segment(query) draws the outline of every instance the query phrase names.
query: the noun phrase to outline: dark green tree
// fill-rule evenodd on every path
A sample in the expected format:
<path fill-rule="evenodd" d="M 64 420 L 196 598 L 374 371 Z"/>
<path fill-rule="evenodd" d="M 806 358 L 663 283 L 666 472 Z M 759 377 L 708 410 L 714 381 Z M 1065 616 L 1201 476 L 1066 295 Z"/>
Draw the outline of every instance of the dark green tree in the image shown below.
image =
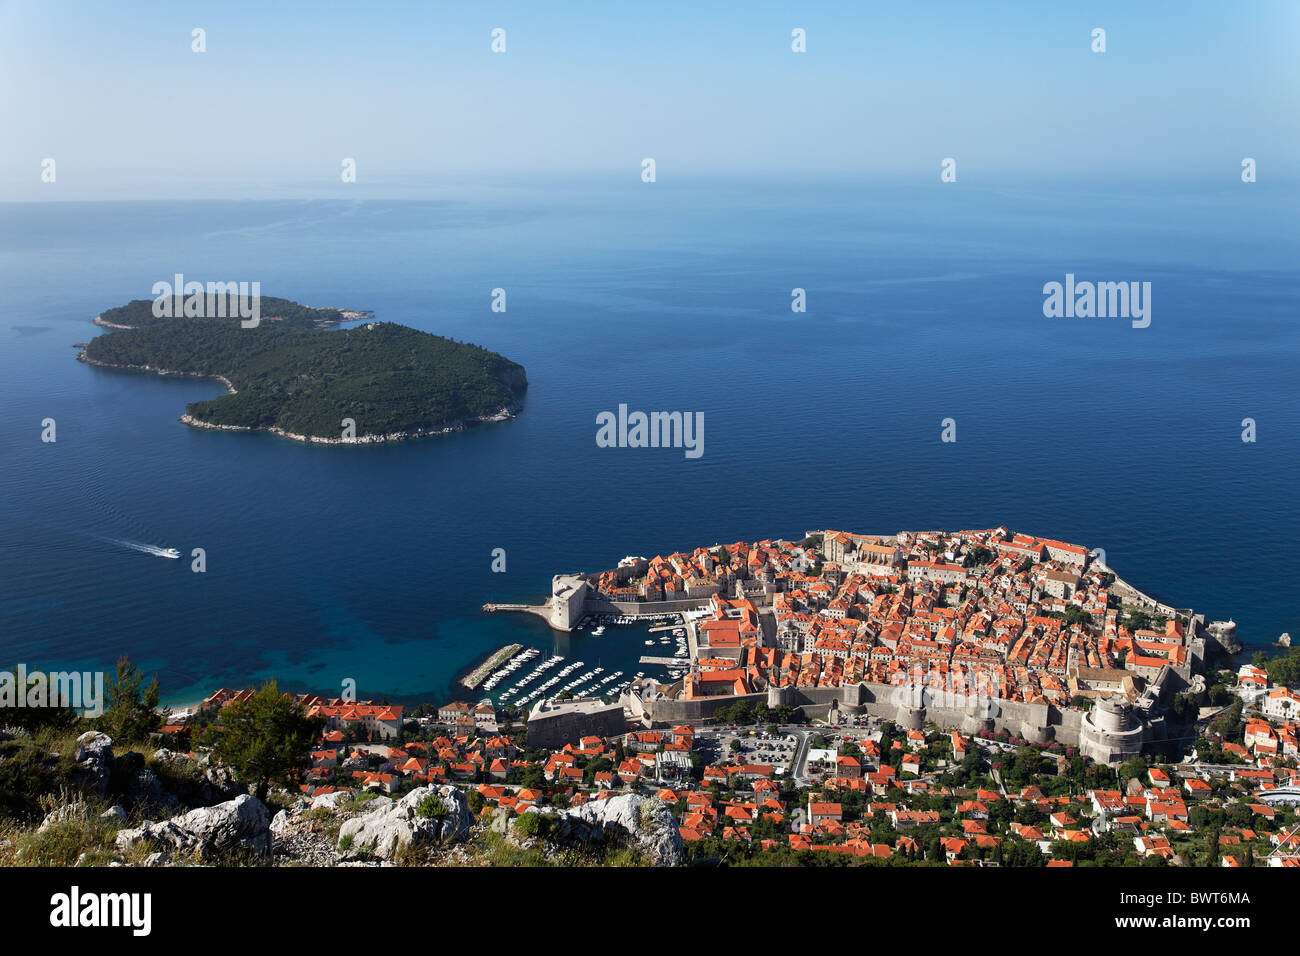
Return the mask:
<path fill-rule="evenodd" d="M 929 842 L 927 848 L 927 859 L 932 862 L 944 863 L 945 855 L 942 846 L 938 837 L 934 837 Z"/>
<path fill-rule="evenodd" d="M 97 721 L 97 727 L 119 744 L 145 741 L 151 733 L 157 732 L 164 722 L 164 713 L 157 710 L 159 701 L 159 685 L 156 675 L 144 686 L 144 673 L 129 662 L 125 655 L 117 660 L 115 676 L 111 678 L 106 689 L 107 700 L 104 713 Z"/>
<path fill-rule="evenodd" d="M 30 706 L 31 699 L 22 692 L 32 690 L 31 674 L 26 674 L 27 688 L 21 688 L 18 684 L 18 670 L 16 666 L 4 674 L 4 681 L 12 690 L 12 699 L 0 698 L 0 723 L 33 731 L 47 727 L 70 729 L 78 722 L 79 717 L 59 691 L 46 685 L 43 706 Z M 18 700 L 25 700 L 29 706 L 18 706 Z"/>
<path fill-rule="evenodd" d="M 247 700 L 229 704 L 222 712 L 214 749 L 217 757 L 243 780 L 256 788 L 257 799 L 264 800 L 272 782 L 295 783 L 311 765 L 310 753 L 322 730 L 323 720 L 307 717 L 301 704 L 291 696 L 280 692 L 274 680 L 264 685 Z"/>

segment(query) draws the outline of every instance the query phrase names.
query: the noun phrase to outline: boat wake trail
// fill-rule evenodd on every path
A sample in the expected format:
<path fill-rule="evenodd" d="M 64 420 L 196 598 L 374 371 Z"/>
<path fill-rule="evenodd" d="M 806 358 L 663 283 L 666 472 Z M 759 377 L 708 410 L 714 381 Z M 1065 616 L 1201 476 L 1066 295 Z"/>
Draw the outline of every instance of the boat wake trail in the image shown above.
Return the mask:
<path fill-rule="evenodd" d="M 173 548 L 164 548 L 140 542 L 123 539 L 111 538 L 95 535 L 97 539 L 107 543 L 127 548 L 151 555 L 172 559 L 180 558 L 179 552 Z"/>
<path fill-rule="evenodd" d="M 75 539 L 88 539 L 119 548 L 125 548 L 154 556 L 178 560 L 182 555 L 174 548 L 165 548 L 133 540 L 106 536 L 84 529 L 38 520 L 18 520 L 17 523 L 32 529 L 41 529 L 47 532 L 53 532 L 57 535 L 65 535 Z"/>

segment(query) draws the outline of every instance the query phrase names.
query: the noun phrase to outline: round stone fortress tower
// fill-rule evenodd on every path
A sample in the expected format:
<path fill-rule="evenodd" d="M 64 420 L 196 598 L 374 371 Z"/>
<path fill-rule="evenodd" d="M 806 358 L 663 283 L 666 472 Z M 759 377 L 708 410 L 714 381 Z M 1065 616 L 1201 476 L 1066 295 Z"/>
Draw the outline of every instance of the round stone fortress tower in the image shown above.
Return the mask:
<path fill-rule="evenodd" d="M 1129 702 L 1123 697 L 1110 697 L 1096 700 L 1092 708 L 1084 715 L 1080 729 L 1080 748 L 1083 754 L 1101 763 L 1112 764 L 1121 763 L 1141 753 L 1146 734 L 1145 723 Z"/>

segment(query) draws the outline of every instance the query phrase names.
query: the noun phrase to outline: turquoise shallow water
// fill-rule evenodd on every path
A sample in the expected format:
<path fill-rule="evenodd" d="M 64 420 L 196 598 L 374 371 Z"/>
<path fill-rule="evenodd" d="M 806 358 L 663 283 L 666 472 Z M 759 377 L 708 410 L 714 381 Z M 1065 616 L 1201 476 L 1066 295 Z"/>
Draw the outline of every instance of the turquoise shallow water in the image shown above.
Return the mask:
<path fill-rule="evenodd" d="M 291 687 L 330 693 L 351 677 L 364 697 L 446 699 L 454 677 L 496 647 L 516 640 L 634 672 L 644 636 L 612 629 L 603 638 L 554 636 L 530 617 L 480 614 L 482 602 L 541 599 L 555 571 L 602 569 L 629 553 L 645 555 L 737 538 L 792 537 L 819 526 L 868 531 L 1001 525 L 1099 547 L 1127 580 L 1168 601 L 1239 621 L 1242 639 L 1259 646 L 1300 627 L 1300 592 L 1287 560 L 1300 523 L 1294 468 L 1300 443 L 1295 196 L 1186 186 L 1156 194 L 1028 188 L 897 191 L 845 186 L 655 186 L 654 192 L 601 186 L 510 190 L 474 203 L 275 202 L 0 205 L 0 273 L 7 304 L 0 321 L 0 454 L 0 657 L 46 667 L 105 666 L 121 652 L 159 675 L 172 702 L 274 675 Z M 376 316 L 482 344 L 526 365 L 531 387 L 518 419 L 442 438 L 378 448 L 312 448 L 266 436 L 199 432 L 175 422 L 185 403 L 221 393 L 218 384 L 93 369 L 75 362 L 73 345 L 96 334 L 88 319 L 180 271 L 193 278 L 260 280 L 265 294 L 376 311 Z M 1069 271 L 1083 278 L 1153 282 L 1153 325 L 1140 331 L 1121 320 L 1046 320 L 1040 287 Z M 594 416 L 619 407 L 705 412 L 705 455 L 692 461 L 675 449 L 598 449 Z M 207 550 L 207 574 L 113 543 L 120 540 Z M 790 313 L 790 289 L 807 288 L 809 312 Z M 958 442 L 939 442 L 941 419 L 956 418 Z M 508 289 L 508 312 L 488 310 L 494 287 Z M 40 443 L 40 422 L 56 419 L 58 443 Z M 1258 442 L 1240 441 L 1242 418 L 1257 420 Z M 507 549 L 507 573 L 489 570 L 495 547 Z"/>

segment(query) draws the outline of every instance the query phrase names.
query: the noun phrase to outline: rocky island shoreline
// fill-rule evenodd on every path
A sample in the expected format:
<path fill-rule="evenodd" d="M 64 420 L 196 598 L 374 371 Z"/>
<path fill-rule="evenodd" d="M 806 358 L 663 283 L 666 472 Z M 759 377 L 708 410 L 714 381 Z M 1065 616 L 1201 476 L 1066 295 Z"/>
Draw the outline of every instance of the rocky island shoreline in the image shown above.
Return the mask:
<path fill-rule="evenodd" d="M 522 404 L 503 408 L 496 414 L 455 421 L 439 428 L 426 428 L 382 434 L 365 434 L 352 439 L 335 438 L 294 433 L 275 427 L 259 428 L 252 426 L 214 424 L 200 420 L 187 413 L 179 417 L 178 421 L 194 428 L 235 432 L 263 431 L 287 439 L 304 443 L 331 445 L 359 445 L 395 442 L 460 432 L 476 424 L 507 421 L 515 418 Z M 183 373 L 162 373 L 167 374 L 187 374 Z"/>

